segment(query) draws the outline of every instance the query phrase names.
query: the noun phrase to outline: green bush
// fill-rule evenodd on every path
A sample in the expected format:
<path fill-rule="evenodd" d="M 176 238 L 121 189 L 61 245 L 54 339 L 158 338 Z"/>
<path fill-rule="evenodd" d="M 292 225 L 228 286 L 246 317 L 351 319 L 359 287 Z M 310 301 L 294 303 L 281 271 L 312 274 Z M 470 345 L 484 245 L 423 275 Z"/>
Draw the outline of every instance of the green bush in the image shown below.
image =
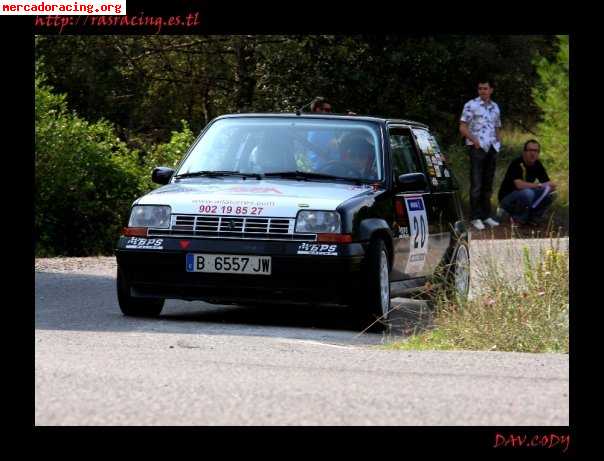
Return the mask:
<path fill-rule="evenodd" d="M 551 168 L 557 171 L 568 171 L 569 163 L 569 49 L 568 36 L 559 36 L 559 50 L 555 60 L 551 62 L 544 58 L 539 59 L 536 64 L 536 69 L 540 79 L 539 83 L 533 91 L 534 100 L 543 113 L 541 122 L 537 126 L 542 146 L 542 158 Z"/>
<path fill-rule="evenodd" d="M 558 192 L 561 207 L 568 208 L 569 136 L 569 47 L 568 36 L 558 36 L 559 44 L 559 50 L 555 59 L 551 62 L 544 58 L 539 59 L 536 63 L 536 69 L 540 79 L 538 84 L 533 90 L 533 99 L 542 112 L 542 118 L 537 127 L 542 148 L 542 159 L 552 178 L 559 185 Z"/>
<path fill-rule="evenodd" d="M 149 153 L 145 158 L 144 165 L 146 189 L 150 190 L 158 185 L 151 182 L 151 173 L 154 168 L 160 166 L 175 168 L 195 139 L 195 136 L 191 130 L 187 121 L 181 119 L 182 131 L 172 131 L 170 141 L 166 143 L 152 146 Z"/>
<path fill-rule="evenodd" d="M 105 121 L 90 123 L 67 110 L 66 96 L 53 94 L 50 87 L 46 86 L 42 77 L 35 79 L 35 232 L 37 242 L 37 252 L 38 256 L 107 254 L 111 252 L 121 226 L 125 224 L 131 203 L 141 192 L 144 186 L 141 176 L 141 169 L 137 162 L 137 152 L 128 150 L 125 144 L 117 137 L 111 124 Z"/>

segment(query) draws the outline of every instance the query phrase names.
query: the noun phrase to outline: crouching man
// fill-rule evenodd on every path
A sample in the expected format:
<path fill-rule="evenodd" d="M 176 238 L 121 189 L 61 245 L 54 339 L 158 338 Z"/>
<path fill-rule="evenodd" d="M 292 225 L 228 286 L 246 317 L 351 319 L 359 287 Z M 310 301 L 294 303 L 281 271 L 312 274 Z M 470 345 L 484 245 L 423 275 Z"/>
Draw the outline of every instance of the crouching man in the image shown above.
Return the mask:
<path fill-rule="evenodd" d="M 543 220 L 543 216 L 553 201 L 556 185 L 550 180 L 544 167 L 539 160 L 540 144 L 535 140 L 530 140 L 525 143 L 522 155 L 511 162 L 501 184 L 498 196 L 501 210 L 511 216 L 513 223 L 528 225 L 539 225 Z"/>

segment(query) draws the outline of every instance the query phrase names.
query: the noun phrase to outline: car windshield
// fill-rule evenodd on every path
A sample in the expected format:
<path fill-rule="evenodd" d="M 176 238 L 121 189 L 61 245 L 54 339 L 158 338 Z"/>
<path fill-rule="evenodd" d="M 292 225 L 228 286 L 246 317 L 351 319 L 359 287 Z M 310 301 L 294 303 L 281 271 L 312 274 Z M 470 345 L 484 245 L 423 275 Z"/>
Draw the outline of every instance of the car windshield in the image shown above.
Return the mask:
<path fill-rule="evenodd" d="M 279 177 L 279 172 L 285 178 L 325 180 L 340 179 L 373 182 L 383 180 L 379 130 L 375 123 L 363 121 L 291 117 L 242 117 L 221 119 L 213 123 L 206 132 L 197 142 L 177 172 L 177 177 L 212 175 L 214 171 L 224 176 L 240 174 Z"/>

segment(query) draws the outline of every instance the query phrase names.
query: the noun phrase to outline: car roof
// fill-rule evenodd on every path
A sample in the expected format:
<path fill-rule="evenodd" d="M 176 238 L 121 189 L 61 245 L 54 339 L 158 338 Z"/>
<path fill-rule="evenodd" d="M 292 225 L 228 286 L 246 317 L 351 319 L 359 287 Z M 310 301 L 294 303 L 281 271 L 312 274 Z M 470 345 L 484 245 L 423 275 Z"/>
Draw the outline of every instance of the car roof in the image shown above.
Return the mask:
<path fill-rule="evenodd" d="M 418 122 L 410 120 L 394 118 L 340 114 L 330 114 L 308 113 L 303 112 L 299 114 L 293 113 L 237 113 L 227 114 L 217 117 L 216 120 L 226 118 L 265 117 L 272 117 L 285 118 L 298 117 L 301 119 L 308 119 L 310 118 L 317 119 L 343 120 L 342 119 L 354 121 L 363 121 L 376 122 L 390 124 L 399 124 L 428 129 L 428 125 Z"/>

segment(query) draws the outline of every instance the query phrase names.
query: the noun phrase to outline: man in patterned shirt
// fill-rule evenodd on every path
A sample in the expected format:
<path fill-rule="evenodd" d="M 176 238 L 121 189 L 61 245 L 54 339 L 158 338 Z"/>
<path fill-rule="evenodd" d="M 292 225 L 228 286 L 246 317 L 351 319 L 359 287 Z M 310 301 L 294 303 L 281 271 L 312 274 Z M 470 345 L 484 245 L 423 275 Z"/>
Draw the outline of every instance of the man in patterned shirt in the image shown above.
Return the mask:
<path fill-rule="evenodd" d="M 496 161 L 496 155 L 501 146 L 500 137 L 501 120 L 499 107 L 491 98 L 493 87 L 491 79 L 485 79 L 478 82 L 478 97 L 467 102 L 464 107 L 460 120 L 460 132 L 465 138 L 469 150 L 471 166 L 470 174 L 471 178 L 470 194 L 471 220 L 473 226 L 479 230 L 485 229 L 484 223 L 492 227 L 500 224 L 491 217 L 491 199 Z"/>

